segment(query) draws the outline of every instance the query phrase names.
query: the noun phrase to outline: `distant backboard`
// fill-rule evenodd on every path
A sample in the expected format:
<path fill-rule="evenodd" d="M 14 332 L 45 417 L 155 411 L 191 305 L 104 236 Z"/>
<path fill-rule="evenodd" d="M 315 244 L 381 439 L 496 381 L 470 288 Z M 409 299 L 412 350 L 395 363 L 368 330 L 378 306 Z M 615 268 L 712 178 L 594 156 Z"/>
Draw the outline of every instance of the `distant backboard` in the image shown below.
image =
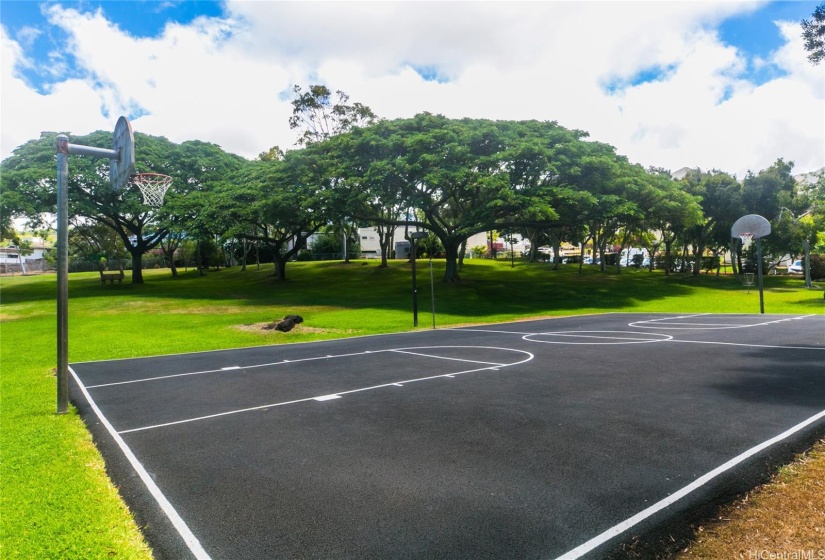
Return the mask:
<path fill-rule="evenodd" d="M 760 215 L 754 214 L 750 214 L 741 217 L 734 223 L 731 229 L 731 238 L 738 238 L 749 234 L 754 240 L 771 234 L 771 226 L 769 221 Z"/>
<path fill-rule="evenodd" d="M 134 140 L 132 128 L 129 120 L 125 117 L 121 116 L 118 120 L 114 129 L 112 149 L 119 153 L 119 159 L 111 159 L 110 170 L 110 175 L 111 185 L 114 190 L 120 190 L 128 183 L 130 178 L 135 173 L 135 161 Z"/>

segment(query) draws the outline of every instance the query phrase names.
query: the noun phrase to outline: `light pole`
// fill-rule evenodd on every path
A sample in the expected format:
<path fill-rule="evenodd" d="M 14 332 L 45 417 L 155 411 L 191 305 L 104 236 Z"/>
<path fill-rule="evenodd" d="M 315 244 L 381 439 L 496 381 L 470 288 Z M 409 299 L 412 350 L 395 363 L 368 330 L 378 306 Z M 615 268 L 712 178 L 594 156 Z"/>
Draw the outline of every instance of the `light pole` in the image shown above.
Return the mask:
<path fill-rule="evenodd" d="M 412 265 L 411 269 L 412 273 L 413 299 L 413 309 L 414 327 L 418 327 L 418 312 L 417 289 L 416 269 L 417 247 L 417 240 L 426 238 L 429 235 L 425 232 L 413 232 L 409 234 L 412 241 L 412 249 L 411 253 Z"/>

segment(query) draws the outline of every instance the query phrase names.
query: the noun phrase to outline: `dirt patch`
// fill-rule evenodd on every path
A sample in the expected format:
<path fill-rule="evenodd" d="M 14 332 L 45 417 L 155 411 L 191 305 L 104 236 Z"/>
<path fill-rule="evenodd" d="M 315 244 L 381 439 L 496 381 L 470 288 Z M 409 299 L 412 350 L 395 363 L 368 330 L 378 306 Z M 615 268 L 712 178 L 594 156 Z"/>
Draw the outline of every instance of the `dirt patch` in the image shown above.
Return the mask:
<path fill-rule="evenodd" d="M 701 559 L 705 560 L 749 558 L 825 558 L 825 507 L 822 498 L 825 493 L 825 440 L 821 440 L 810 452 L 803 455 L 795 462 L 780 469 L 771 482 L 749 493 L 734 503 L 722 508 L 716 520 L 697 528 L 694 540 L 676 559 L 681 560 Z"/>
<path fill-rule="evenodd" d="M 307 326 L 303 324 L 296 325 L 292 330 L 287 333 L 282 332 L 275 329 L 264 329 L 265 326 L 271 325 L 271 321 L 251 324 L 236 325 L 231 328 L 245 332 L 253 333 L 265 336 L 273 337 L 282 336 L 288 336 L 294 333 L 301 334 L 323 334 L 327 333 L 334 334 L 352 334 L 358 331 L 351 329 L 343 329 L 321 328 Z"/>

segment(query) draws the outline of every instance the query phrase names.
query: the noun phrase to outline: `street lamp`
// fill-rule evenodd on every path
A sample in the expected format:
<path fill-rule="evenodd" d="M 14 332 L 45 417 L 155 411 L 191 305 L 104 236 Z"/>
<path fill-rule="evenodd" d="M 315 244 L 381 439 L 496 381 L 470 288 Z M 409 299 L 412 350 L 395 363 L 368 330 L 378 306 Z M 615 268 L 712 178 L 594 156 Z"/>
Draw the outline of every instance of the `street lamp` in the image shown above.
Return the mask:
<path fill-rule="evenodd" d="M 412 250 L 411 254 L 412 264 L 411 268 L 412 272 L 413 300 L 413 309 L 414 327 L 418 327 L 418 311 L 417 292 L 416 269 L 417 245 L 417 240 L 427 238 L 428 236 L 427 232 L 412 232 L 409 236 L 412 241 Z"/>

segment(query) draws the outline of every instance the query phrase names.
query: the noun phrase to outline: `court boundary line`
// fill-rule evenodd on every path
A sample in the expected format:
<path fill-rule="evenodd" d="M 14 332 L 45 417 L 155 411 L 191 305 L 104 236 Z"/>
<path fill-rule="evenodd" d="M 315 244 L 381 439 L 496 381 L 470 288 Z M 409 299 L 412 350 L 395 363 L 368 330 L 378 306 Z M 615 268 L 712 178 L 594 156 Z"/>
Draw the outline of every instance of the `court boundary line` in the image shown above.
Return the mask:
<path fill-rule="evenodd" d="M 114 440 L 132 467 L 180 536 L 197 560 L 212 560 L 209 555 L 202 546 L 199 540 L 192 532 L 186 523 L 169 501 L 118 432 L 114 428 L 99 408 L 74 370 L 70 366 L 68 368 L 93 411 L 107 431 Z"/>
<path fill-rule="evenodd" d="M 825 347 L 809 346 L 797 346 L 775 345 L 741 343 L 730 342 L 712 341 L 701 341 L 685 340 L 671 339 L 669 342 L 719 345 L 736 346 L 750 348 L 790 349 L 801 350 L 825 350 Z"/>
<path fill-rule="evenodd" d="M 712 480 L 760 452 L 784 440 L 810 425 L 825 418 L 825 409 L 770 439 L 755 446 L 736 456 L 663 499 L 597 535 L 584 543 L 559 556 L 554 560 L 576 560 L 625 532 L 631 528 L 705 485 Z"/>
<path fill-rule="evenodd" d="M 796 320 L 800 320 L 815 316 L 815 314 L 790 316 L 770 321 L 766 321 L 742 325 L 715 325 L 710 323 L 706 324 L 690 323 L 668 323 L 669 318 L 650 320 L 635 321 L 628 323 L 628 327 L 637 328 L 671 330 L 718 330 L 752 328 L 759 327 Z M 675 317 L 670 319 L 684 319 L 692 317 L 705 317 L 715 314 L 698 314 L 693 316 Z M 660 324 L 650 325 L 645 323 L 660 322 Z M 685 326 L 668 326 L 670 325 L 687 325 Z"/>

